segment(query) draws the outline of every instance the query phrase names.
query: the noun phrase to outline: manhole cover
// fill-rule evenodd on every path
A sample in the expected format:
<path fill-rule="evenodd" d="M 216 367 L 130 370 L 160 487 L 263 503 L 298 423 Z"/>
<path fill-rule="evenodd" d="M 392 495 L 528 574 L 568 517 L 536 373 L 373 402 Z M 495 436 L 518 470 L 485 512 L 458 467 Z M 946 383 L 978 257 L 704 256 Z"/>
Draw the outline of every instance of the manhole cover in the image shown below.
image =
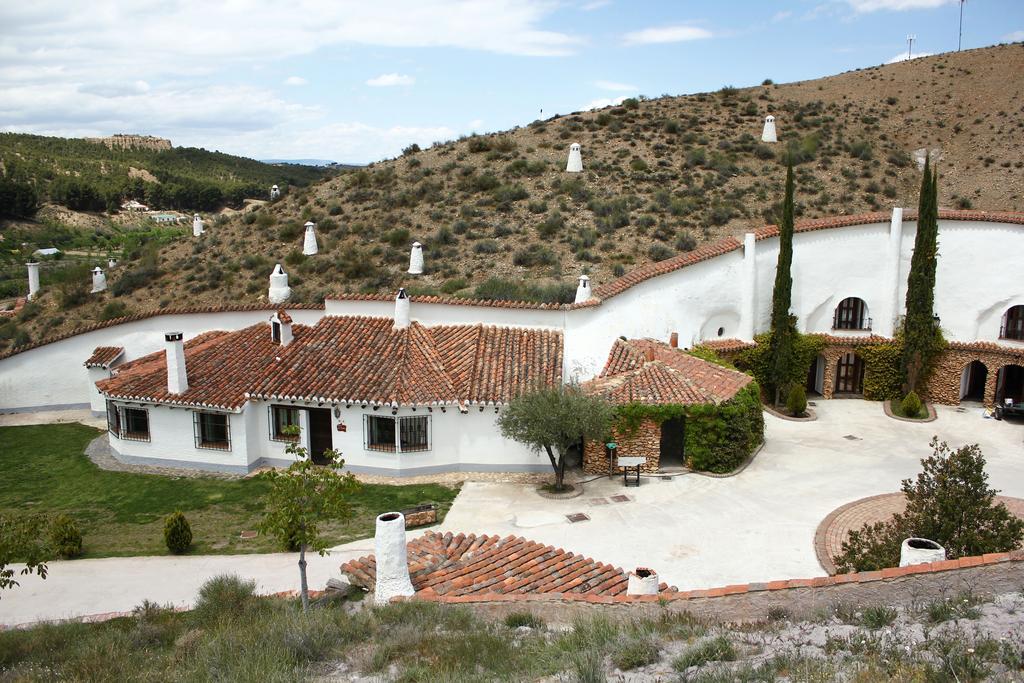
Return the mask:
<path fill-rule="evenodd" d="M 809 406 L 814 407 L 816 406 L 816 402 L 812 401 L 808 401 L 807 404 Z"/>
<path fill-rule="evenodd" d="M 843 437 L 844 439 L 853 441 L 856 440 L 862 440 L 861 438 L 854 435 L 848 434 Z"/>
<path fill-rule="evenodd" d="M 240 533 L 240 539 L 252 539 L 257 537 L 258 533 L 257 531 L 249 530 L 245 530 Z"/>
<path fill-rule="evenodd" d="M 963 413 L 967 412 L 965 408 L 961 407 L 957 407 L 956 410 L 957 413 Z"/>
<path fill-rule="evenodd" d="M 570 523 L 576 523 L 590 520 L 589 516 L 583 513 L 574 513 L 570 514 L 567 514 L 566 517 Z"/>
<path fill-rule="evenodd" d="M 593 498 L 588 501 L 591 505 L 605 505 L 609 504 L 608 499 L 604 498 Z"/>
<path fill-rule="evenodd" d="M 664 481 L 669 482 L 673 480 L 673 476 L 661 476 L 658 478 L 662 481 Z"/>
<path fill-rule="evenodd" d="M 620 503 L 626 502 L 630 502 L 631 498 L 626 495 L 619 494 L 611 497 L 612 501 Z"/>

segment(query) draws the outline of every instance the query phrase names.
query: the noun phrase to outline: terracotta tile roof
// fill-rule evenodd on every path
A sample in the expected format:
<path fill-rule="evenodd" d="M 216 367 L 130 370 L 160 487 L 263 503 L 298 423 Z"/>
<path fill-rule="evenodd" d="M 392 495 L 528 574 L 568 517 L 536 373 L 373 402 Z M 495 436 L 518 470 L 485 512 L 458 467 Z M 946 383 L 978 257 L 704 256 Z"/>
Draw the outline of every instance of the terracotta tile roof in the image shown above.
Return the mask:
<path fill-rule="evenodd" d="M 731 338 L 729 339 L 713 339 L 701 341 L 697 346 L 703 347 L 717 352 L 728 353 L 756 347 L 756 343 Z"/>
<path fill-rule="evenodd" d="M 278 320 L 283 323 L 292 323 L 293 321 L 291 317 L 285 309 L 279 309 L 276 313 Z"/>
<path fill-rule="evenodd" d="M 750 376 L 701 359 L 663 343 L 648 339 L 636 340 L 619 340 L 614 343 L 605 366 L 599 377 L 583 384 L 587 391 L 605 396 L 608 400 L 619 404 L 635 402 L 650 404 L 673 404 L 688 405 L 718 403 L 729 400 L 753 380 Z"/>
<path fill-rule="evenodd" d="M 407 543 L 408 565 L 413 586 L 420 597 L 508 594 L 559 594 L 615 596 L 626 594 L 628 578 L 624 570 L 556 548 L 513 536 L 502 538 L 495 536 L 429 532 Z M 375 557 L 371 555 L 345 563 L 341 568 L 353 584 L 373 591 L 376 579 Z M 677 590 L 663 583 L 660 587 L 661 592 Z"/>
<path fill-rule="evenodd" d="M 714 243 L 701 246 L 693 250 L 656 263 L 647 264 L 636 269 L 611 282 L 594 288 L 594 293 L 597 298 L 603 300 L 619 294 L 636 285 L 647 280 L 742 248 L 742 243 L 735 238 L 729 237 Z"/>
<path fill-rule="evenodd" d="M 95 348 L 91 356 L 85 362 L 85 367 L 89 368 L 96 367 L 107 368 L 114 362 L 124 354 L 124 347 L 118 346 L 101 346 Z"/>
<path fill-rule="evenodd" d="M 416 322 L 401 330 L 394 329 L 392 318 L 355 316 L 325 316 L 315 326 L 293 325 L 293 341 L 285 347 L 273 342 L 268 324 L 259 324 L 234 332 L 216 332 L 204 334 L 184 344 L 189 390 L 177 396 L 166 393 L 166 361 L 162 351 L 118 367 L 114 377 L 96 385 L 111 397 L 188 405 L 203 405 L 237 410 L 250 398 L 277 400 L 303 400 L 400 405 L 422 405 L 471 402 L 503 403 L 535 385 L 553 386 L 562 380 L 562 334 L 557 331 L 501 328 L 480 325 L 427 328 Z"/>

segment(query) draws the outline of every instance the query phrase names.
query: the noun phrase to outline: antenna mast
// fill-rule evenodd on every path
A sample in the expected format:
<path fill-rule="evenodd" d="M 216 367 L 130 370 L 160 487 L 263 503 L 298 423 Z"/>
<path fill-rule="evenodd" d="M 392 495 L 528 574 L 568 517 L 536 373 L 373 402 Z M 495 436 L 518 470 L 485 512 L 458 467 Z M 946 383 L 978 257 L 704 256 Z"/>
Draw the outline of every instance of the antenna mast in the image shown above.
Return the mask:
<path fill-rule="evenodd" d="M 960 0 L 959 28 L 958 37 L 958 52 L 961 51 L 962 43 L 962 33 L 963 15 L 963 11 L 966 0 Z"/>
<path fill-rule="evenodd" d="M 908 44 L 908 62 L 912 57 L 912 42 L 916 39 L 916 35 L 911 34 L 907 36 Z"/>

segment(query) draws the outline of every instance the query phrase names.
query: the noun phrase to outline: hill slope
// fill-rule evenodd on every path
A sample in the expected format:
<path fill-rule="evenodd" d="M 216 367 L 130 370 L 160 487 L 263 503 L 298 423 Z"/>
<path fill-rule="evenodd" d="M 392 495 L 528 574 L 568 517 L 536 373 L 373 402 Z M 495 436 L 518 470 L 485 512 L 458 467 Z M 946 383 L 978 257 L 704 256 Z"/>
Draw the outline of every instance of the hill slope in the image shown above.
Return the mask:
<path fill-rule="evenodd" d="M 445 143 L 330 178 L 255 210 L 217 223 L 201 240 L 175 240 L 155 252 L 137 248 L 129 255 L 139 260 L 111 278 L 130 278 L 118 293 L 67 306 L 59 321 L 40 315 L 49 332 L 100 318 L 111 299 L 133 311 L 171 304 L 255 303 L 266 297 L 267 277 L 274 262 L 287 264 L 296 301 L 315 302 L 330 292 L 391 291 L 410 283 L 414 292 L 553 300 L 571 297 L 577 273 L 587 271 L 598 286 L 627 270 L 726 235 L 736 235 L 771 221 L 782 194 L 782 160 L 787 152 L 797 158 L 797 208 L 802 219 L 916 205 L 919 174 L 914 152 L 928 148 L 939 154 L 941 207 L 1024 211 L 1024 77 L 1024 45 L 1012 44 L 864 69 L 818 80 L 628 102 L 622 106 L 558 117 L 504 133 Z M 412 240 L 424 243 L 427 273 L 413 282 L 404 273 Z M 311 258 L 301 257 L 302 223 L 316 221 L 321 253 Z M 581 143 L 585 172 L 564 173 L 568 145 Z M 760 142 L 763 117 L 775 115 L 781 140 L 775 145 Z M 57 294 L 40 302 L 54 312 L 60 307 Z"/>

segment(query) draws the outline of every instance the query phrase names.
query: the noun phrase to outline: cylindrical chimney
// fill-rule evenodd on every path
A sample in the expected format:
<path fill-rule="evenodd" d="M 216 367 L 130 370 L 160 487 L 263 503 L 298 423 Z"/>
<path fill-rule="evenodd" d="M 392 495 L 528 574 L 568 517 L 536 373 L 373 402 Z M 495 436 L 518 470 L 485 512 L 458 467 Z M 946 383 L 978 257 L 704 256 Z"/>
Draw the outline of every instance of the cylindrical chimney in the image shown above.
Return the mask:
<path fill-rule="evenodd" d="M 268 299 L 270 303 L 275 304 L 283 303 L 290 298 L 291 291 L 288 282 L 288 276 L 283 269 L 278 263 L 270 276 L 270 284 L 268 292 Z"/>
<path fill-rule="evenodd" d="M 577 143 L 571 143 L 569 153 L 566 169 L 566 172 L 574 173 L 583 171 L 583 167 L 581 155 L 581 146 Z"/>
<path fill-rule="evenodd" d="M 102 269 L 97 266 L 92 272 L 92 288 L 91 293 L 96 293 L 104 291 L 107 287 L 106 278 Z"/>
<path fill-rule="evenodd" d="M 204 229 L 203 222 L 199 214 L 194 214 L 193 225 L 193 236 L 198 237 L 204 233 Z"/>
<path fill-rule="evenodd" d="M 766 142 L 773 143 L 777 142 L 777 136 L 775 122 L 775 117 L 771 115 L 765 116 L 765 118 L 761 141 Z"/>
<path fill-rule="evenodd" d="M 405 517 L 400 512 L 389 512 L 377 516 L 375 534 L 375 562 L 376 566 L 375 603 L 379 605 L 388 603 L 393 596 L 414 596 L 415 590 L 412 585 L 408 567 L 405 525 Z"/>
<path fill-rule="evenodd" d="M 188 390 L 187 372 L 183 344 L 183 334 L 179 332 L 165 333 L 166 350 L 167 382 L 168 392 L 172 394 L 181 394 Z"/>
<path fill-rule="evenodd" d="M 411 249 L 410 258 L 410 263 L 408 273 L 416 275 L 422 274 L 424 265 L 423 257 L 422 246 L 419 242 L 414 242 Z"/>
<path fill-rule="evenodd" d="M 678 348 L 678 332 L 672 332 L 670 335 L 670 346 L 673 348 Z"/>
<path fill-rule="evenodd" d="M 29 290 L 27 298 L 30 300 L 34 299 L 40 288 L 39 269 L 39 262 L 30 262 L 26 264 L 28 271 L 28 282 Z"/>
<path fill-rule="evenodd" d="M 629 573 L 627 587 L 627 595 L 657 595 L 659 586 L 659 579 L 657 573 L 652 569 L 641 567 L 637 567 L 634 571 Z"/>
<path fill-rule="evenodd" d="M 409 327 L 411 321 L 410 314 L 410 300 L 404 288 L 401 288 L 397 294 L 395 302 L 394 329 L 404 329 Z"/>
<path fill-rule="evenodd" d="M 592 291 L 589 282 L 589 278 L 586 274 L 579 277 L 578 289 L 577 287 L 574 303 L 581 303 L 590 299 L 592 295 Z"/>
<path fill-rule="evenodd" d="M 315 224 L 311 221 L 305 222 L 305 230 L 303 252 L 304 255 L 314 255 L 318 253 L 318 246 L 315 231 Z"/>

